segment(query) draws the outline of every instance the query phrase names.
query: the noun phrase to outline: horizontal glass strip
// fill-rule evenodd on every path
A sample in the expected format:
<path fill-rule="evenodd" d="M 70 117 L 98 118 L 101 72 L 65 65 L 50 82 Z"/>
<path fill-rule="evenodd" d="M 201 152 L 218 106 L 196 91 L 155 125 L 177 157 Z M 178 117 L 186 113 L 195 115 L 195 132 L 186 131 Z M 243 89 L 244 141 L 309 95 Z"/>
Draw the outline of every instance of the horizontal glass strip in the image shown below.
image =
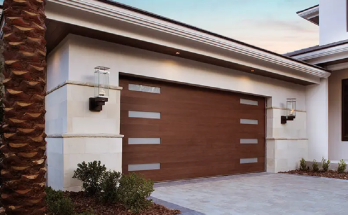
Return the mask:
<path fill-rule="evenodd" d="M 161 144 L 161 139 L 159 138 L 128 138 L 128 144 Z"/>
<path fill-rule="evenodd" d="M 142 92 L 153 93 L 160 94 L 161 91 L 159 87 L 155 87 L 140 85 L 133 84 L 129 84 L 129 90 L 132 91 L 137 91 Z"/>
<path fill-rule="evenodd" d="M 143 118 L 156 119 L 160 119 L 161 117 L 161 113 L 157 112 L 149 112 L 133 111 L 129 111 L 129 117 L 134 118 Z"/>
<path fill-rule="evenodd" d="M 240 139 L 240 144 L 258 144 L 258 139 Z"/>
<path fill-rule="evenodd" d="M 241 104 L 250 105 L 258 106 L 258 101 L 244 99 L 240 99 L 240 102 Z"/>
<path fill-rule="evenodd" d="M 138 164 L 128 165 L 128 171 L 135 171 L 152 170 L 156 170 L 160 169 L 160 163 L 154 163 L 152 164 Z"/>
<path fill-rule="evenodd" d="M 255 163 L 259 162 L 258 161 L 258 158 L 246 158 L 244 159 L 240 159 L 240 164 Z"/>
<path fill-rule="evenodd" d="M 257 125 L 258 124 L 258 120 L 246 119 L 240 119 L 240 124 L 250 124 Z"/>

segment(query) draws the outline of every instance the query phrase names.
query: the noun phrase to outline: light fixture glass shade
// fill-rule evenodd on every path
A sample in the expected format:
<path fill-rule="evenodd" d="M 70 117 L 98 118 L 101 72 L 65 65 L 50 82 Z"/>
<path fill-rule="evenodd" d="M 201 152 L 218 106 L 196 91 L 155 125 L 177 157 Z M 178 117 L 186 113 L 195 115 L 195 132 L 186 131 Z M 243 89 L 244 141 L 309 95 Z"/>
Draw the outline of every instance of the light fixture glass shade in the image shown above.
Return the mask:
<path fill-rule="evenodd" d="M 294 98 L 288 98 L 287 101 L 287 116 L 295 117 L 296 115 L 296 99 Z"/>
<path fill-rule="evenodd" d="M 110 68 L 99 66 L 95 68 L 95 73 L 94 71 L 95 77 L 94 97 L 101 97 L 108 98 L 109 96 L 109 84 Z"/>

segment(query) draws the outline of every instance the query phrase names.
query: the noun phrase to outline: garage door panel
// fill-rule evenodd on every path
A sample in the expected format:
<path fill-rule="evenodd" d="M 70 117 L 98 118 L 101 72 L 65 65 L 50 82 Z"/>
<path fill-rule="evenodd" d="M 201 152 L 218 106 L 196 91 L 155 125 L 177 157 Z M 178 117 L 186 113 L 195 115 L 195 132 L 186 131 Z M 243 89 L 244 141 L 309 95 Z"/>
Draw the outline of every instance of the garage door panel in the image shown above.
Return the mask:
<path fill-rule="evenodd" d="M 157 102 L 152 102 L 151 100 L 147 100 L 140 104 L 124 103 L 121 109 L 123 111 L 133 110 L 144 111 L 157 111 L 162 112 L 166 114 L 177 114 L 175 113 L 186 114 L 190 113 L 197 114 L 202 114 L 213 113 L 221 116 L 225 116 L 232 117 L 244 112 L 243 107 L 239 110 L 232 110 L 228 104 L 216 104 L 218 103 L 212 104 L 198 104 L 180 103 L 177 100 L 175 105 L 170 101 L 161 103 Z M 218 112 L 213 110 L 218 108 L 220 111 Z M 197 106 L 201 109 L 197 112 Z M 258 112 L 252 111 L 256 114 Z"/>
<path fill-rule="evenodd" d="M 265 150 L 264 152 L 264 147 L 255 145 L 257 146 L 243 146 L 238 148 L 240 158 L 253 157 L 260 157 L 264 156 Z"/>
<path fill-rule="evenodd" d="M 141 94 L 137 92 L 130 92 L 122 92 L 122 100 L 125 104 L 134 105 L 141 105 L 149 103 L 157 103 L 165 105 L 169 103 L 170 105 L 174 99 L 176 101 L 174 105 L 177 106 L 186 107 L 200 105 L 209 108 L 215 104 L 219 106 L 227 108 L 232 105 L 236 106 L 238 103 L 238 101 L 230 101 L 228 97 L 229 96 L 225 97 L 210 99 L 211 103 L 206 103 L 201 95 L 198 94 L 194 96 L 189 96 L 191 95 L 185 93 L 181 94 L 175 91 L 175 94 L 171 95 L 165 92 L 160 92 L 162 93 L 157 95 L 149 93 Z"/>
<path fill-rule="evenodd" d="M 191 136 L 204 135 L 208 136 L 212 132 L 212 128 L 217 130 L 214 130 L 215 134 L 219 134 L 227 136 L 231 136 L 237 135 L 233 128 L 237 129 L 239 126 L 228 126 L 231 124 L 223 124 L 215 126 L 205 126 L 204 123 L 198 124 L 199 125 L 192 123 L 188 122 L 185 124 L 176 124 L 172 128 L 171 124 L 162 124 L 155 122 L 150 122 L 146 124 L 123 124 L 123 128 L 122 133 L 124 135 L 132 134 L 133 138 L 136 130 L 136 136 L 142 136 L 147 134 L 151 135 L 155 135 L 164 136 L 168 134 L 172 136 L 173 128 L 177 133 L 177 135 L 182 135 L 187 134 Z M 256 132 L 261 129 L 253 128 L 249 131 Z M 159 130 L 162 133 L 158 133 Z M 151 133 L 146 132 L 152 132 Z"/>
<path fill-rule="evenodd" d="M 170 164 L 165 164 L 161 165 L 161 169 L 159 170 L 137 171 L 136 173 L 144 174 L 146 176 L 150 178 L 158 178 L 159 181 L 170 180 L 174 180 L 191 178 L 202 177 L 206 177 L 220 175 L 226 175 L 238 173 L 233 171 L 236 167 L 237 164 L 228 163 L 224 164 L 225 163 L 219 164 L 220 163 L 207 164 L 203 165 L 199 163 L 189 163 L 187 166 L 182 163 L 172 163 Z"/>
<path fill-rule="evenodd" d="M 172 123 L 180 124 L 193 123 L 203 123 L 207 124 L 207 120 L 215 122 L 218 124 L 227 124 L 225 123 L 235 124 L 240 121 L 240 117 L 234 116 L 227 116 L 220 113 L 212 112 L 200 112 L 190 111 L 178 113 L 168 113 L 164 111 L 157 109 L 153 110 L 149 109 L 138 109 L 134 108 L 129 110 L 139 112 L 146 112 L 142 113 L 145 117 L 129 117 L 129 111 L 121 111 L 121 118 L 131 122 L 137 122 L 137 119 L 142 119 L 138 120 L 140 124 L 142 120 L 147 119 L 156 122 L 165 124 Z M 160 119 L 155 118 L 155 119 L 149 117 L 145 118 L 147 113 L 160 113 Z"/>
<path fill-rule="evenodd" d="M 157 181 L 167 181 L 184 179 L 193 178 L 206 177 L 210 177 L 219 175 L 223 175 L 236 174 L 237 172 L 232 173 L 225 169 L 216 168 L 213 170 L 208 172 L 204 171 L 207 167 L 203 167 L 201 171 L 194 169 L 194 172 L 190 169 L 183 168 L 175 169 L 170 170 L 170 169 L 163 171 L 155 171 L 157 172 L 151 171 L 144 171 L 136 172 L 143 175 L 146 177 L 151 179 L 156 178 Z"/>
<path fill-rule="evenodd" d="M 256 125 L 246 125 L 240 124 L 238 127 L 240 132 L 244 134 L 251 133 L 260 135 L 264 135 L 265 129 L 264 131 L 264 126 Z"/>
<path fill-rule="evenodd" d="M 166 111 L 171 113 L 178 110 L 176 109 L 180 107 L 182 112 L 192 109 L 196 111 L 203 112 L 207 110 L 213 110 L 217 108 L 227 111 L 234 111 L 230 114 L 236 113 L 240 114 L 245 112 L 245 110 L 249 110 L 251 114 L 252 113 L 259 114 L 264 112 L 260 107 L 256 106 L 246 106 L 237 104 L 237 105 L 229 103 L 224 101 L 207 103 L 203 100 L 196 102 L 188 100 L 188 101 L 175 100 L 175 103 L 173 103 L 173 99 L 167 100 L 163 100 L 159 101 L 160 97 L 156 97 L 149 99 L 145 99 L 138 96 L 122 98 L 122 105 L 121 110 L 127 110 L 142 107 L 152 107 L 161 108 Z M 197 106 L 201 107 L 197 110 Z M 232 109 L 231 106 L 235 106 Z"/>
<path fill-rule="evenodd" d="M 121 125 L 124 125 L 123 131 L 132 131 L 141 132 L 145 129 L 152 129 L 152 127 L 160 127 L 164 130 L 174 129 L 178 131 L 183 132 L 188 129 L 191 130 L 193 129 L 198 131 L 198 130 L 202 131 L 214 129 L 214 132 L 220 132 L 230 133 L 235 135 L 240 133 L 236 131 L 237 129 L 241 131 L 242 135 L 248 137 L 247 133 L 252 133 L 253 135 L 258 134 L 264 135 L 264 127 L 256 125 L 245 125 L 237 124 L 236 121 L 231 120 L 228 122 L 218 122 L 214 124 L 207 125 L 206 121 L 203 119 L 197 120 L 197 123 L 193 120 L 185 120 L 183 119 L 179 121 L 170 123 L 170 121 L 167 122 L 163 120 L 145 119 L 127 119 L 127 123 Z M 127 134 L 123 132 L 122 134 Z"/>
<path fill-rule="evenodd" d="M 177 137 L 172 137 L 169 133 L 167 136 L 157 137 L 153 136 L 149 136 L 143 137 L 144 136 L 130 137 L 133 138 L 160 138 L 160 144 L 128 144 L 128 137 L 124 137 L 123 143 L 127 147 L 122 151 L 126 152 L 129 147 L 129 150 L 136 150 L 143 151 L 148 148 L 162 147 L 162 146 L 166 148 L 166 150 L 173 150 L 176 146 L 176 148 L 180 147 L 182 151 L 191 148 L 203 147 L 208 146 L 213 148 L 220 147 L 229 147 L 236 148 L 240 142 L 240 140 L 230 138 L 232 139 L 227 141 L 222 138 L 215 138 L 207 136 L 189 137 L 185 136 Z M 145 147 L 149 145 L 150 147 Z M 170 147 L 174 147 L 173 149 Z"/>
<path fill-rule="evenodd" d="M 120 84 L 124 89 L 121 93 L 121 133 L 125 135 L 123 139 L 123 172 L 128 173 L 128 165 L 136 165 L 131 167 L 160 167 L 160 169 L 135 171 L 157 181 L 179 179 L 261 171 L 265 170 L 264 164 L 265 150 L 265 102 L 264 98 L 253 96 L 195 87 L 136 78 L 121 77 Z M 131 115 L 137 117 L 129 117 L 129 111 L 152 112 L 161 113 L 158 119 L 141 118 L 136 115 Z M 129 83 L 156 88 L 156 93 L 129 90 Z M 131 139 L 132 143 L 139 141 L 143 144 L 129 144 L 128 138 L 146 138 L 144 139 Z M 156 138 L 150 140 L 158 143 L 148 145 L 147 138 Z M 257 163 L 240 163 L 243 158 L 247 159 L 242 162 L 251 162 L 257 158 Z M 135 89 L 149 90 L 148 87 Z M 150 116 L 145 114 L 140 116 Z"/>
<path fill-rule="evenodd" d="M 126 162 L 130 162 L 127 164 L 149 164 L 153 163 L 168 164 L 176 165 L 176 164 L 185 166 L 185 168 L 195 168 L 189 165 L 190 162 L 198 162 L 205 165 L 209 165 L 213 162 L 220 162 L 222 166 L 224 162 L 233 163 L 233 159 L 231 159 L 231 156 L 223 155 L 221 153 L 219 157 L 219 155 L 209 156 L 205 156 L 207 157 L 200 156 L 196 158 L 191 158 L 187 156 L 182 156 L 175 158 L 174 156 L 170 156 L 164 157 L 166 156 L 150 157 L 142 157 L 144 158 L 139 157 L 135 157 L 131 159 L 125 159 Z"/>
<path fill-rule="evenodd" d="M 245 173 L 260 172 L 264 171 L 265 167 L 265 164 L 263 163 L 261 163 L 257 165 L 250 164 L 246 164 L 242 165 L 238 168 L 237 168 L 239 173 Z"/>
<path fill-rule="evenodd" d="M 213 146 L 210 144 L 201 144 L 199 147 L 192 145 L 176 147 L 175 145 L 165 145 L 167 146 L 160 145 L 136 145 L 128 146 L 127 150 L 123 152 L 128 156 L 124 159 L 128 159 L 139 158 L 152 157 L 163 158 L 161 161 L 165 160 L 166 158 L 170 157 L 177 158 L 175 159 L 186 157 L 190 160 L 194 159 L 193 160 L 202 158 L 202 159 L 210 157 L 217 155 L 218 156 L 222 156 L 226 155 L 228 157 L 232 157 L 230 154 L 233 154 L 237 152 L 238 148 L 227 144 L 222 145 L 218 146 Z M 237 158 L 234 154 L 233 158 Z M 169 149 L 171 153 L 168 153 Z"/>
<path fill-rule="evenodd" d="M 205 177 L 210 177 L 222 175 L 228 175 L 244 173 L 260 172 L 264 171 L 264 164 L 260 164 L 258 165 L 245 165 L 244 167 L 238 168 L 234 165 L 225 166 L 221 167 L 216 165 L 217 166 L 205 166 L 192 168 L 178 167 L 177 168 L 169 166 L 168 168 L 160 170 L 150 171 L 142 171 L 136 172 L 144 175 L 149 178 L 156 178 L 160 181 L 175 180 L 192 178 Z M 208 167 L 211 170 L 207 171 Z"/>
<path fill-rule="evenodd" d="M 209 153 L 210 150 L 202 147 L 202 149 L 194 150 L 181 151 L 178 154 L 176 150 L 171 153 L 167 153 L 168 151 L 161 149 L 154 151 L 150 152 L 146 151 L 146 155 L 144 152 L 135 154 L 134 152 L 130 153 L 124 152 L 128 157 L 124 160 L 130 163 L 154 163 L 152 162 L 159 163 L 164 163 L 180 161 L 182 162 L 195 161 L 210 162 L 227 160 L 238 159 L 241 157 L 231 156 L 238 151 L 235 149 L 215 149 L 214 151 Z M 231 153 L 226 153 L 226 150 L 227 150 Z"/>

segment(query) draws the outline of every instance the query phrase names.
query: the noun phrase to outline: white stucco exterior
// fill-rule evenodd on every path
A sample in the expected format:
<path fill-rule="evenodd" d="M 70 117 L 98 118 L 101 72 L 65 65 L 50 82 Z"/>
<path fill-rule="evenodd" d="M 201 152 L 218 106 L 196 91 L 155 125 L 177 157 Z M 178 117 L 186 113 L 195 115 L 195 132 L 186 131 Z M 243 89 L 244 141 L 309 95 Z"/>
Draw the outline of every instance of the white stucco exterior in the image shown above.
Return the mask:
<path fill-rule="evenodd" d="M 49 19 L 111 34 L 118 35 L 181 51 L 247 66 L 256 70 L 266 71 L 273 74 L 308 84 L 308 86 L 302 85 L 205 63 L 186 59 L 182 57 L 168 55 L 86 37 L 69 34 L 48 56 L 47 96 L 46 101 L 46 128 L 48 147 L 48 185 L 56 189 L 76 191 L 80 189 L 81 183 L 71 178 L 78 163 L 100 160 L 110 169 L 122 172 L 122 135 L 120 131 L 120 101 L 122 90 L 119 86 L 119 73 L 203 87 L 255 95 L 265 97 L 267 102 L 266 113 L 266 172 L 286 171 L 297 168 L 301 158 L 318 160 L 329 157 L 329 128 L 331 121 L 329 113 L 332 109 L 331 98 L 331 80 L 327 80 L 329 73 L 323 69 L 309 65 L 253 47 L 220 38 L 138 13 L 91 0 L 84 1 L 74 0 L 65 1 L 59 0 L 48 0 L 46 14 Z M 93 89 L 94 76 L 93 71 L 96 66 L 103 66 L 111 68 L 110 83 L 111 87 L 109 100 L 103 108 L 102 112 L 89 112 L 88 99 L 94 96 Z M 285 104 L 287 98 L 296 98 L 296 119 L 281 125 L 281 116 L 286 115 Z M 323 36 L 324 43 L 330 41 Z"/>
<path fill-rule="evenodd" d="M 329 105 L 328 96 L 328 79 L 322 79 L 321 84 L 317 85 L 311 85 L 306 88 L 306 99 L 307 121 L 307 136 L 309 140 L 308 145 L 308 159 L 311 160 L 315 159 L 319 161 L 323 158 L 328 158 L 328 121 L 329 117 L 328 112 Z"/>
<path fill-rule="evenodd" d="M 319 15 L 320 21 L 319 25 L 320 31 L 320 45 L 312 50 L 297 54 L 293 57 L 297 59 L 305 61 L 312 64 L 324 66 L 332 72 L 331 76 L 327 79 L 320 80 L 324 83 L 320 85 L 312 85 L 307 87 L 307 101 L 306 99 L 307 116 L 314 120 L 307 119 L 309 145 L 309 151 L 308 158 L 310 161 L 314 159 L 318 160 L 327 155 L 330 160 L 337 161 L 343 159 L 348 160 L 348 146 L 346 141 L 342 141 L 342 80 L 348 78 L 348 46 L 346 41 L 348 38 L 348 19 L 347 15 L 348 6 L 346 0 L 320 0 L 319 7 Z"/>
<path fill-rule="evenodd" d="M 93 70 L 95 66 L 100 65 L 111 67 L 110 85 L 118 86 L 119 72 L 200 86 L 226 90 L 262 96 L 267 98 L 267 171 L 275 172 L 293 169 L 297 167 L 299 161 L 302 157 L 308 158 L 308 147 L 317 148 L 316 140 L 308 144 L 308 134 L 312 135 L 316 132 L 307 132 L 307 122 L 315 119 L 316 115 L 307 115 L 307 106 L 314 108 L 315 104 L 322 100 L 312 95 L 308 87 L 260 76 L 245 73 L 233 70 L 139 49 L 73 35 L 69 35 L 55 51 L 50 54 L 48 70 L 48 92 L 52 91 L 47 97 L 47 122 L 49 170 L 48 181 L 49 185 L 58 189 L 73 190 L 78 190 L 80 183 L 70 178 L 78 162 L 100 160 L 106 164 L 108 168 L 120 171 L 122 157 L 122 134 L 120 134 L 119 102 L 121 89 L 111 91 L 111 98 L 100 113 L 93 113 L 88 110 L 88 98 L 93 96 L 93 88 L 89 86 L 80 86 L 73 83 L 93 83 Z M 282 126 L 280 118 L 285 114 L 284 106 L 287 98 L 297 98 L 297 118 Z M 323 81 L 314 91 L 327 88 L 327 83 Z M 324 148 L 315 156 L 320 157 L 326 153 Z M 55 88 L 65 82 L 69 83 L 60 88 Z M 59 182 L 58 178 L 64 178 L 63 183 Z"/>
<path fill-rule="evenodd" d="M 319 0 L 319 14 L 320 14 L 319 18 L 320 28 L 319 26 L 320 32 L 320 45 L 324 45 L 348 39 L 347 15 L 347 0 Z"/>
<path fill-rule="evenodd" d="M 342 79 L 348 79 L 348 70 L 346 69 L 344 70 L 336 71 L 330 76 L 329 81 L 329 158 L 333 160 L 338 160 L 343 159 L 348 160 L 348 141 L 342 141 Z"/>

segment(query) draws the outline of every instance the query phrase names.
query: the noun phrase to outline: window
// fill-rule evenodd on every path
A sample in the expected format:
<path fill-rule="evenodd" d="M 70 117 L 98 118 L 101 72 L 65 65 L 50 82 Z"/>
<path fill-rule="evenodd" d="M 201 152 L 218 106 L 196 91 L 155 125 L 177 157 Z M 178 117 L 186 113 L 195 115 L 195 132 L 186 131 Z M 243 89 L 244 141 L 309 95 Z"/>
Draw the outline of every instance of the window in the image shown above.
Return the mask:
<path fill-rule="evenodd" d="M 344 79 L 346 80 L 342 80 L 342 141 L 348 141 L 348 79 Z"/>

